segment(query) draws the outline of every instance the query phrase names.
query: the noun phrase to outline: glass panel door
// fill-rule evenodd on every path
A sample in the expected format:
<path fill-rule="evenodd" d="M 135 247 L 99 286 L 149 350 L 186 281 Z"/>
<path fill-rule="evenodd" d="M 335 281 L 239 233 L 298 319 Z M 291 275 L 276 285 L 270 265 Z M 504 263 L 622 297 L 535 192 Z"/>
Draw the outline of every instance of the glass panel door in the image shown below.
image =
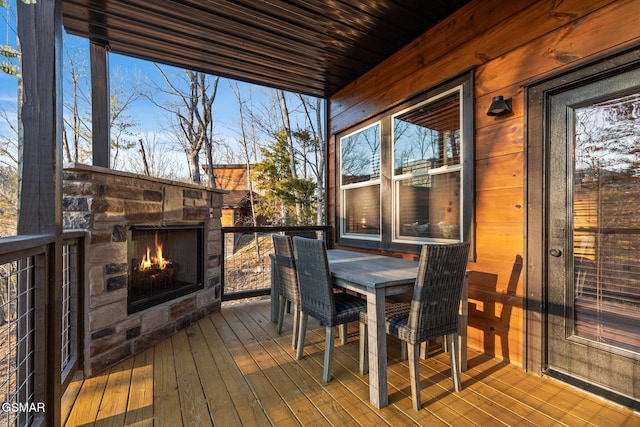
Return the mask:
<path fill-rule="evenodd" d="M 640 371 L 640 242 L 640 68 L 635 68 L 592 81 L 588 81 L 548 95 L 547 184 L 545 189 L 546 211 L 546 298 L 545 302 L 546 330 L 546 373 L 604 394 L 613 393 L 630 406 L 640 405 L 640 390 L 637 385 L 637 376 Z"/>

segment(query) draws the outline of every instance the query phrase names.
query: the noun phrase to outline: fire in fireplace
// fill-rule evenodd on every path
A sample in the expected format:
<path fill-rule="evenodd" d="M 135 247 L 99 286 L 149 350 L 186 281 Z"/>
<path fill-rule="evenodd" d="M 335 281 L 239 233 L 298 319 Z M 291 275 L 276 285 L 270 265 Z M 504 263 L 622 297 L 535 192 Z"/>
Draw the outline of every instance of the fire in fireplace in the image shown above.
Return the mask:
<path fill-rule="evenodd" d="M 140 225 L 130 227 L 129 234 L 128 258 L 129 262 L 128 289 L 128 314 L 134 313 L 203 288 L 203 256 L 204 228 L 203 224 L 189 225 L 180 224 L 165 226 Z"/>

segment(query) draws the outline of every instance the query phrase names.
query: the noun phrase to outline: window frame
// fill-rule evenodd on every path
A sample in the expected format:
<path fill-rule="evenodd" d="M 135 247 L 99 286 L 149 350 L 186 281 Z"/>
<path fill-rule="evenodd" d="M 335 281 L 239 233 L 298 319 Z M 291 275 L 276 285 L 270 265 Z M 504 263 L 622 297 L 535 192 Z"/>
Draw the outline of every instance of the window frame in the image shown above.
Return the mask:
<path fill-rule="evenodd" d="M 462 85 L 457 85 L 434 96 L 414 104 L 408 107 L 391 114 L 390 152 L 392 159 L 392 167 L 390 172 L 392 200 L 391 206 L 392 212 L 391 223 L 392 227 L 391 231 L 391 235 L 392 242 L 400 243 L 419 244 L 438 242 L 446 243 L 459 241 L 458 239 L 421 237 L 415 236 L 400 235 L 398 230 L 400 195 L 397 186 L 401 181 L 413 178 L 428 176 L 440 175 L 459 172 L 460 176 L 460 198 L 459 202 L 460 218 L 460 236 L 464 236 L 464 230 L 463 215 L 464 211 L 463 190 L 464 186 L 463 173 L 464 154 L 467 148 L 463 142 L 465 139 L 463 123 L 463 89 Z M 460 162 L 454 165 L 446 165 L 424 171 L 407 173 L 396 175 L 395 170 L 395 139 L 393 122 L 396 117 L 406 113 L 434 103 L 455 93 L 458 94 L 460 105 L 459 127 L 460 131 Z"/>
<path fill-rule="evenodd" d="M 339 221 L 339 234 L 344 237 L 358 240 L 381 241 L 382 237 L 382 211 L 381 207 L 382 203 L 381 190 L 382 161 L 381 157 L 382 151 L 382 124 L 380 120 L 377 120 L 360 127 L 353 129 L 353 131 L 339 137 L 338 142 L 339 151 L 337 153 L 337 182 L 340 189 L 340 217 L 344 219 Z M 357 133 L 362 132 L 377 125 L 379 126 L 378 133 L 380 144 L 380 149 L 378 171 L 378 175 L 377 179 L 352 183 L 346 185 L 342 183 L 342 140 L 347 138 Z M 346 194 L 348 190 L 367 187 L 372 187 L 377 185 L 379 188 L 378 192 L 380 202 L 378 207 L 380 220 L 378 225 L 380 230 L 378 234 L 355 233 L 348 233 L 346 230 Z"/>
<path fill-rule="evenodd" d="M 460 170 L 461 208 L 460 236 L 463 241 L 469 241 L 472 246 L 470 260 L 474 259 L 474 240 L 473 226 L 475 207 L 474 195 L 475 191 L 474 181 L 475 173 L 474 146 L 475 142 L 474 131 L 475 111 L 473 91 L 475 71 L 471 70 L 411 97 L 403 102 L 383 111 L 368 119 L 335 134 L 335 151 L 336 155 L 335 172 L 335 217 L 336 233 L 335 240 L 336 244 L 350 247 L 374 250 L 391 251 L 419 254 L 423 244 L 431 242 L 438 243 L 457 241 L 453 239 L 396 239 L 395 232 L 396 196 L 394 176 L 392 118 L 401 113 L 415 108 L 427 102 L 432 102 L 457 90 L 460 90 L 460 139 L 460 165 L 453 166 L 456 170 Z M 381 227 L 379 239 L 364 238 L 360 235 L 344 233 L 345 188 L 342 184 L 341 173 L 341 142 L 343 138 L 362 130 L 376 123 L 380 123 L 380 191 Z M 453 172 L 451 166 L 442 166 L 432 172 Z"/>

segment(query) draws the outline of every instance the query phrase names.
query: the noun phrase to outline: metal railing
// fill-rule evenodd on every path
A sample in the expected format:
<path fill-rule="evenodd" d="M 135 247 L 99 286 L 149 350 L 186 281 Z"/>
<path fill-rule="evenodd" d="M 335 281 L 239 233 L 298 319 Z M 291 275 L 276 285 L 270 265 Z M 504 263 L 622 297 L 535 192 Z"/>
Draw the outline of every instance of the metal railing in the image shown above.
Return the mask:
<path fill-rule="evenodd" d="M 55 284 L 52 257 L 56 238 L 51 235 L 27 236 L 16 236 L 0 239 L 0 426 L 21 426 L 44 423 L 47 409 L 44 403 L 52 401 L 46 390 L 53 389 L 48 386 L 53 380 L 61 382 L 55 389 L 61 394 L 55 398 L 60 399 L 79 362 L 79 334 L 81 298 L 82 258 L 85 232 L 65 232 L 63 238 L 62 251 L 63 255 L 62 306 L 53 308 L 50 304 Z M 51 332 L 50 323 L 53 319 L 52 312 L 61 313 L 58 317 L 62 333 L 60 340 L 47 340 Z M 54 352 L 60 352 L 63 361 L 61 366 L 53 367 L 49 360 Z"/>
<path fill-rule="evenodd" d="M 0 329 L 0 397 L 3 407 L 9 409 L 13 406 L 33 402 L 44 402 L 43 390 L 36 390 L 36 384 L 44 384 L 43 369 L 46 361 L 39 359 L 44 350 L 43 344 L 46 331 L 43 330 L 45 323 L 40 309 L 35 307 L 43 307 L 47 274 L 44 267 L 48 258 L 49 247 L 53 240 L 53 236 L 40 236 L 38 237 L 18 237 L 5 239 L 0 246 L 0 291 L 1 297 L 0 318 L 2 325 Z M 30 425 L 38 414 L 27 411 L 2 410 L 0 424 L 8 426 Z"/>
<path fill-rule="evenodd" d="M 222 227 L 223 240 L 222 273 L 222 301 L 229 301 L 270 295 L 271 268 L 269 254 L 273 253 L 273 244 L 271 235 L 275 233 L 294 235 L 324 239 L 326 243 L 330 241 L 331 226 L 267 226 L 263 227 Z"/>

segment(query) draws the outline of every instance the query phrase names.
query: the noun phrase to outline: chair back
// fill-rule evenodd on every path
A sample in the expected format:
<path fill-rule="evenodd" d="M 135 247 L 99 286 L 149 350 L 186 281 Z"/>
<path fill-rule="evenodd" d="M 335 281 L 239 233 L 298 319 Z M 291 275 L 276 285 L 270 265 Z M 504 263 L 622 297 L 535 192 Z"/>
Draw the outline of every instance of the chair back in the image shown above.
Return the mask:
<path fill-rule="evenodd" d="M 317 239 L 318 237 L 317 232 L 315 231 L 286 231 L 285 230 L 284 235 L 292 237 L 296 236 L 305 237 L 303 238 Z"/>
<path fill-rule="evenodd" d="M 301 311 L 319 320 L 326 325 L 333 325 L 336 318 L 336 311 L 333 290 L 325 244 L 324 240 L 311 239 L 295 236 L 293 242 L 300 292 L 300 303 Z"/>
<path fill-rule="evenodd" d="M 419 267 L 410 308 L 409 316 L 407 325 L 410 331 L 410 341 L 415 343 L 456 332 L 458 327 L 460 299 L 465 277 L 470 245 L 468 242 L 451 244 L 428 244 L 423 246 L 419 262 Z"/>
<path fill-rule="evenodd" d="M 275 264 L 280 285 L 279 289 L 279 293 L 290 301 L 295 304 L 299 304 L 299 287 L 294 256 L 292 241 L 290 237 L 276 234 L 272 234 L 275 254 Z"/>

